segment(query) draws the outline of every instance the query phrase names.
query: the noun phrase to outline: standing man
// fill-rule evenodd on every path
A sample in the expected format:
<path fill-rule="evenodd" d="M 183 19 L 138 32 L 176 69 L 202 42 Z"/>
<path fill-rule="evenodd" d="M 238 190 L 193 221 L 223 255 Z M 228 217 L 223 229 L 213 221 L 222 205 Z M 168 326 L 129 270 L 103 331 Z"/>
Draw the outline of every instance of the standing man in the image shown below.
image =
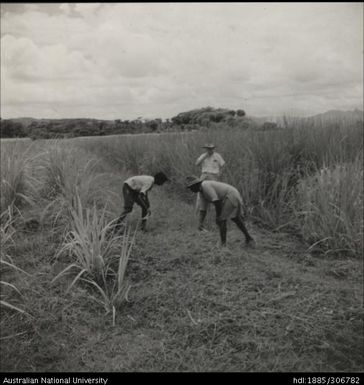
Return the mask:
<path fill-rule="evenodd" d="M 213 203 L 216 210 L 216 223 L 219 228 L 220 233 L 221 245 L 226 247 L 227 224 L 227 220 L 231 219 L 243 233 L 245 237 L 245 245 L 254 247 L 255 242 L 249 233 L 245 225 L 244 220 L 243 203 L 241 195 L 236 188 L 228 184 L 216 181 L 206 180 L 194 177 L 189 177 L 187 180 L 187 186 L 193 193 L 200 193 L 200 210 L 206 210 L 207 203 Z"/>
<path fill-rule="evenodd" d="M 159 172 L 154 176 L 145 175 L 133 176 L 124 181 L 123 187 L 124 209 L 117 221 L 116 226 L 116 230 L 120 230 L 123 221 L 128 214 L 132 211 L 134 203 L 141 207 L 142 211 L 142 218 L 141 229 L 146 232 L 146 226 L 147 218 L 151 215 L 149 199 L 148 198 L 148 192 L 153 188 L 154 184 L 158 185 L 162 185 L 169 180 L 163 172 Z"/>
<path fill-rule="evenodd" d="M 201 180 L 210 180 L 219 181 L 222 173 L 222 171 L 225 165 L 225 161 L 219 153 L 215 152 L 215 144 L 207 144 L 201 148 L 206 149 L 206 152 L 199 157 L 196 162 L 196 166 L 201 166 Z M 199 209 L 199 224 L 198 229 L 201 231 L 206 231 L 203 224 L 207 213 L 208 205 L 206 205 L 204 210 Z M 197 200 L 197 207 L 200 205 L 201 197 L 198 193 Z"/>
<path fill-rule="evenodd" d="M 196 162 L 196 166 L 201 166 L 201 170 L 202 172 L 201 177 L 204 180 L 219 180 L 222 173 L 223 167 L 225 166 L 225 162 L 221 155 L 215 151 L 215 144 L 207 144 L 201 148 L 206 149 L 206 152 L 199 157 Z"/>

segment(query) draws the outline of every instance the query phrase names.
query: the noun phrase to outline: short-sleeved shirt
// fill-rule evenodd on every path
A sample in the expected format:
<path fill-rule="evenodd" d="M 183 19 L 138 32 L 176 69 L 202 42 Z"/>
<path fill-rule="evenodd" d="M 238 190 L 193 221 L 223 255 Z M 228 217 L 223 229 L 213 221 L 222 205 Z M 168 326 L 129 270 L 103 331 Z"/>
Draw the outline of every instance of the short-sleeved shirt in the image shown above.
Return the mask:
<path fill-rule="evenodd" d="M 238 190 L 234 187 L 228 184 L 222 182 L 214 181 L 204 181 L 201 183 L 200 202 L 200 210 L 206 210 L 209 203 L 220 200 L 222 201 L 229 200 L 233 207 L 237 207 L 243 204 L 241 195 Z"/>
<path fill-rule="evenodd" d="M 142 175 L 138 176 L 134 176 L 127 179 L 124 183 L 126 183 L 132 190 L 144 193 L 148 192 L 153 186 L 154 184 L 154 177 L 146 175 Z"/>
<path fill-rule="evenodd" d="M 225 165 L 225 161 L 219 153 L 214 152 L 211 156 L 207 156 L 206 158 L 202 160 L 202 164 L 201 159 L 206 155 L 204 154 L 203 154 L 197 159 L 196 164 L 200 164 L 201 163 L 202 169 L 202 173 L 207 173 L 219 175 L 221 171 L 221 168 Z"/>

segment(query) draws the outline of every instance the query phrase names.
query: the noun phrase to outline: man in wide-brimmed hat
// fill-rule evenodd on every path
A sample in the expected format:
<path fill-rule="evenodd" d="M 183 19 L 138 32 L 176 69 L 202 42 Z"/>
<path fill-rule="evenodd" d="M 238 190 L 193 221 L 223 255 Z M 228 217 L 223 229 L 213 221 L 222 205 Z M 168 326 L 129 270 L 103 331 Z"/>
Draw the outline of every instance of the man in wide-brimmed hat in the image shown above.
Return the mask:
<path fill-rule="evenodd" d="M 122 227 L 122 224 L 125 218 L 132 210 L 135 202 L 142 210 L 141 230 L 146 231 L 146 226 L 147 218 L 151 215 L 149 199 L 148 198 L 148 193 L 154 185 L 162 185 L 170 179 L 162 172 L 157 172 L 154 176 L 142 175 L 133 176 L 124 181 L 123 187 L 124 209 L 117 221 L 116 226 L 116 231 L 120 231 Z"/>
<path fill-rule="evenodd" d="M 201 177 L 205 180 L 219 180 L 224 166 L 225 166 L 225 162 L 221 155 L 215 151 L 215 145 L 211 143 L 202 146 L 206 151 L 201 155 L 199 157 L 196 161 L 196 166 L 201 166 L 201 170 L 202 172 Z"/>
<path fill-rule="evenodd" d="M 222 173 L 222 171 L 225 165 L 225 161 L 219 153 L 215 152 L 215 144 L 209 143 L 202 146 L 206 151 L 198 158 L 196 162 L 196 166 L 201 166 L 201 179 L 206 180 L 212 180 L 219 181 Z M 205 229 L 203 224 L 207 213 L 208 205 L 206 205 L 206 210 L 199 210 L 199 224 L 198 229 L 203 232 Z M 198 208 L 200 199 L 201 199 L 200 194 L 198 194 L 196 205 Z"/>
<path fill-rule="evenodd" d="M 243 202 L 240 194 L 236 188 L 226 183 L 208 180 L 192 176 L 187 178 L 186 186 L 194 193 L 200 193 L 200 210 L 206 210 L 206 205 L 209 203 L 213 203 L 216 210 L 216 223 L 219 227 L 221 243 L 222 246 L 226 246 L 227 224 L 227 220 L 231 219 L 243 233 L 245 236 L 245 242 L 247 246 L 255 246 L 255 241 L 249 233 L 244 222 Z"/>

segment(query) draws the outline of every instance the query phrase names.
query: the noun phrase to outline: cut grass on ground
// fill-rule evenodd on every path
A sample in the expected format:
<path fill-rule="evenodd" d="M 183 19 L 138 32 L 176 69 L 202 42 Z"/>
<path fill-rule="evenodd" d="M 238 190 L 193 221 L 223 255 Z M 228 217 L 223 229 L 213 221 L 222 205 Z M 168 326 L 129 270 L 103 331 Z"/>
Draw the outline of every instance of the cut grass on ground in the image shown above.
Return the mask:
<path fill-rule="evenodd" d="M 8 311 L 1 321 L 1 371 L 277 371 L 363 371 L 363 314 L 362 267 L 360 261 L 353 259 L 325 259 L 309 254 L 304 246 L 285 234 L 273 233 L 249 226 L 258 244 L 256 250 L 245 249 L 242 234 L 230 222 L 228 236 L 229 251 L 223 252 L 217 248 L 218 234 L 212 218 L 208 224 L 210 231 L 205 234 L 197 233 L 193 206 L 181 202 L 162 188 L 156 187 L 151 194 L 152 215 L 147 234 L 138 233 L 135 247 L 129 261 L 126 273 L 131 285 L 128 301 L 117 311 L 114 328 L 110 317 L 106 317 L 103 309 L 90 300 L 88 288 L 78 284 L 66 295 L 67 282 L 50 285 L 51 280 L 66 266 L 55 259 L 54 233 L 20 233 L 13 254 L 15 263 L 33 275 L 26 280 L 12 276 L 23 294 L 24 307 L 34 318 Z M 140 213 L 136 207 L 129 221 L 134 226 Z M 119 185 L 115 185 L 115 192 L 120 192 Z M 8 270 L 7 275 L 15 274 Z"/>

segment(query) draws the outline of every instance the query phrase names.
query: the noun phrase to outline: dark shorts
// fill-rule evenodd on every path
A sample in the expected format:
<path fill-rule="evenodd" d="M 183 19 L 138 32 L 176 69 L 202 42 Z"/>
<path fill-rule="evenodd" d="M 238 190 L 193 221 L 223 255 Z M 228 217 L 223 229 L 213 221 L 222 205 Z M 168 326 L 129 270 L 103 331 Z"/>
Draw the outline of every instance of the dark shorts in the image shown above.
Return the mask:
<path fill-rule="evenodd" d="M 123 188 L 124 208 L 125 209 L 130 211 L 133 207 L 134 203 L 135 203 L 140 206 L 143 207 L 143 205 L 141 201 L 140 194 L 139 192 L 134 190 L 126 183 L 124 183 Z"/>
<path fill-rule="evenodd" d="M 200 178 L 203 180 L 208 180 L 219 181 L 220 178 L 218 174 L 214 174 L 205 172 L 203 173 L 202 173 Z"/>
<path fill-rule="evenodd" d="M 222 211 L 220 217 L 222 220 L 233 219 L 237 217 L 244 219 L 245 214 L 244 213 L 244 209 L 242 204 L 239 200 L 234 198 L 230 199 L 226 197 L 223 202 Z"/>

